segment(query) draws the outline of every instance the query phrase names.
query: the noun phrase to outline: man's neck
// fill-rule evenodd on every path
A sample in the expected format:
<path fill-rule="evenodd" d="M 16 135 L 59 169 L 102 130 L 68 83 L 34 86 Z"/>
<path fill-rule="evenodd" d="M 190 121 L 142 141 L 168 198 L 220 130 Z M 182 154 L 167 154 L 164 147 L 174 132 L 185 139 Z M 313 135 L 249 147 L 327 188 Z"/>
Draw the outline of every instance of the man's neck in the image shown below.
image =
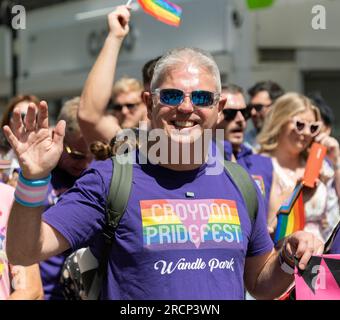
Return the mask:
<path fill-rule="evenodd" d="M 242 146 L 243 145 L 232 145 L 232 152 L 233 154 L 237 159 L 237 155 L 241 152 Z"/>
<path fill-rule="evenodd" d="M 208 149 L 209 145 L 206 141 L 204 147 L 202 142 L 201 148 L 197 148 L 197 144 L 191 143 L 187 148 L 183 148 L 181 144 L 174 147 L 174 141 L 173 144 L 169 144 L 168 150 L 167 157 L 161 158 L 161 162 L 155 164 L 157 164 L 165 168 L 176 171 L 189 171 L 194 170 L 199 168 L 203 165 L 208 161 Z M 154 143 L 149 143 L 148 148 L 148 159 L 153 163 L 155 163 L 150 156 L 150 149 Z M 174 156 L 174 150 L 178 151 L 178 155 Z"/>

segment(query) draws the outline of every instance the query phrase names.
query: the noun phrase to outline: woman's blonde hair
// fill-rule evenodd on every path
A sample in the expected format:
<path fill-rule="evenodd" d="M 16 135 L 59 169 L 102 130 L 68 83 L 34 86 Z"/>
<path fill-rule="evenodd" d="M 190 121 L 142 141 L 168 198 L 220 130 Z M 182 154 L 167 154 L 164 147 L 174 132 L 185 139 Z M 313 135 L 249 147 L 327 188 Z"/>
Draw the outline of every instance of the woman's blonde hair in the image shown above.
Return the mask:
<path fill-rule="evenodd" d="M 321 117 L 318 108 L 313 105 L 310 99 L 300 94 L 291 92 L 284 95 L 277 99 L 271 108 L 272 108 L 269 113 L 265 120 L 262 130 L 258 136 L 257 140 L 260 145 L 260 153 L 270 153 L 277 148 L 278 144 L 278 139 L 284 125 L 285 125 L 296 115 L 303 112 L 310 110 L 315 114 L 316 121 L 320 121 Z"/>

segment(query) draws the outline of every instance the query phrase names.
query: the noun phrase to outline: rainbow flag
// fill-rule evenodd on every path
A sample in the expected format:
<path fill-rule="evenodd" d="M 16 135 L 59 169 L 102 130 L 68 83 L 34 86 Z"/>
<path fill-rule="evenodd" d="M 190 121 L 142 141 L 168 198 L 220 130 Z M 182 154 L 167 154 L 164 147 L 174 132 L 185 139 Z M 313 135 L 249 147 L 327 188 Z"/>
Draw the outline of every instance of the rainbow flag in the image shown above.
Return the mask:
<path fill-rule="evenodd" d="M 180 23 L 182 12 L 182 8 L 166 0 L 138 0 L 139 5 L 140 4 L 144 11 L 153 16 L 160 21 L 166 24 L 178 27 Z"/>
<path fill-rule="evenodd" d="M 303 196 L 302 191 L 304 186 L 302 182 L 295 187 L 295 188 L 292 194 L 284 204 L 280 208 L 278 212 L 278 222 L 274 238 L 274 243 L 277 244 L 279 240 L 299 230 L 303 230 L 305 223 L 305 214 L 304 209 Z"/>

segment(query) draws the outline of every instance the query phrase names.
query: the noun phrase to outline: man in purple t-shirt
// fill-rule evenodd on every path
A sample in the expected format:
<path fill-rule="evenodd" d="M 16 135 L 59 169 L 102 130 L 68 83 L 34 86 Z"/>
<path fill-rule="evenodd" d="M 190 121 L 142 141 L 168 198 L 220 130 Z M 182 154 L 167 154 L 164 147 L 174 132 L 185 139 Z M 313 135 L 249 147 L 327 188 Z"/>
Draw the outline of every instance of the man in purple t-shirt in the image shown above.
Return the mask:
<path fill-rule="evenodd" d="M 254 153 L 251 149 L 244 144 L 244 136 L 247 125 L 247 121 L 250 117 L 250 111 L 246 105 L 243 89 L 236 85 L 230 84 L 222 87 L 222 92 L 226 97 L 227 100 L 220 118 L 218 122 L 217 129 L 224 129 L 224 155 L 227 160 L 236 162 L 246 169 L 256 183 L 265 199 L 266 212 L 268 210 L 270 193 L 272 185 L 273 173 L 273 168 L 271 159 Z"/>
<path fill-rule="evenodd" d="M 183 48 L 169 51 L 157 63 L 151 85 L 151 93 L 145 92 L 143 97 L 148 109 L 151 129 L 163 134 L 160 148 L 167 144 L 165 156 L 158 161 L 144 161 L 157 145 L 155 139 L 135 153 L 136 161 L 133 167 L 132 189 L 126 210 L 118 227 L 108 262 L 107 277 L 102 289 L 101 299 L 244 299 L 244 285 L 254 297 L 272 299 L 284 292 L 294 279 L 290 272 L 294 254 L 300 261 L 299 265 L 302 270 L 311 256 L 322 252 L 324 246 L 310 234 L 303 232 L 295 233 L 287 238 L 280 253 L 274 251 L 267 231 L 262 197 L 258 194 L 258 211 L 255 221 L 251 223 L 244 200 L 230 177 L 223 171 L 213 175 L 215 163 L 204 153 L 197 156 L 197 145 L 203 144 L 205 130 L 213 129 L 226 101 L 220 97 L 221 87 L 219 69 L 209 54 L 197 49 Z M 11 213 L 8 235 L 8 257 L 14 263 L 30 264 L 72 248 L 73 250 L 91 245 L 95 256 L 99 255 L 102 248 L 95 240 L 101 235 L 105 221 L 105 209 L 112 170 L 111 160 L 95 163 L 58 202 L 42 216 L 42 207 L 35 207 L 34 197 L 23 202 L 19 195 Z M 22 169 L 21 181 L 32 188 L 36 185 L 40 186 L 56 164 L 61 152 L 65 126 L 65 122 L 58 122 L 52 137 L 48 129 L 48 108 L 46 102 L 40 102 L 37 124 L 33 118 L 33 106 L 29 107 L 25 130 L 19 116 L 15 117 L 17 131 L 13 133 L 8 126 L 4 129 L 6 136 L 18 155 Z M 117 28 L 127 28 L 130 14 L 125 5 L 117 8 Z M 173 151 L 177 146 L 181 152 L 174 157 Z M 190 156 L 188 162 L 187 154 L 182 150 L 188 150 Z"/>

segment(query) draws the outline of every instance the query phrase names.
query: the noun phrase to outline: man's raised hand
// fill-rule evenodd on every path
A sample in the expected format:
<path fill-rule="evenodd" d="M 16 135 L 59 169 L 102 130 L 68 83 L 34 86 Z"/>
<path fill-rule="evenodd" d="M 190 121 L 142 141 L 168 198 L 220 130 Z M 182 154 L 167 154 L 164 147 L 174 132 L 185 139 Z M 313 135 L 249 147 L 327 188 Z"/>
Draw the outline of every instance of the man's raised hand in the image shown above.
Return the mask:
<path fill-rule="evenodd" d="M 108 22 L 110 31 L 116 38 L 121 40 L 125 38 L 125 37 L 129 32 L 129 22 L 131 14 L 130 13 L 131 8 L 130 6 L 122 5 L 123 6 L 118 6 L 113 12 L 108 15 Z"/>

